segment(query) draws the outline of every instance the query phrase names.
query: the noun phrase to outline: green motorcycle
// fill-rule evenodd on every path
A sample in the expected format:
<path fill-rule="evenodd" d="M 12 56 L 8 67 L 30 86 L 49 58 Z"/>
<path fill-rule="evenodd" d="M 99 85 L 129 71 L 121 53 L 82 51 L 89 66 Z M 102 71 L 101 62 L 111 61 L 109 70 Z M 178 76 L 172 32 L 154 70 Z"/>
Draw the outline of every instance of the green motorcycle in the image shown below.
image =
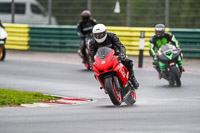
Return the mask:
<path fill-rule="evenodd" d="M 182 73 L 181 69 L 178 63 L 178 60 L 180 60 L 181 50 L 172 45 L 168 44 L 164 45 L 162 45 L 160 49 L 159 48 L 157 57 L 159 62 L 159 66 L 161 71 L 162 77 L 168 81 L 171 86 L 175 86 L 180 87 L 181 85 L 181 80 L 180 80 Z"/>

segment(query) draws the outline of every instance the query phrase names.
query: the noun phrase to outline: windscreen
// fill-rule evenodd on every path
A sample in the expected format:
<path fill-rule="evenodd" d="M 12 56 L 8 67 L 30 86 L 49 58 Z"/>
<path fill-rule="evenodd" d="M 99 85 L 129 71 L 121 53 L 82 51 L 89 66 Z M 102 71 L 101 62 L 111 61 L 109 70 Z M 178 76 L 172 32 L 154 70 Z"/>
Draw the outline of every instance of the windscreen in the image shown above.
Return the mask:
<path fill-rule="evenodd" d="M 103 48 L 99 48 L 97 52 L 96 57 L 100 58 L 101 59 L 105 59 L 108 55 L 112 49 L 107 47 L 101 47 Z"/>
<path fill-rule="evenodd" d="M 169 44 L 165 44 L 167 45 L 162 45 L 161 50 L 163 53 L 171 53 L 173 50 L 173 46 Z"/>

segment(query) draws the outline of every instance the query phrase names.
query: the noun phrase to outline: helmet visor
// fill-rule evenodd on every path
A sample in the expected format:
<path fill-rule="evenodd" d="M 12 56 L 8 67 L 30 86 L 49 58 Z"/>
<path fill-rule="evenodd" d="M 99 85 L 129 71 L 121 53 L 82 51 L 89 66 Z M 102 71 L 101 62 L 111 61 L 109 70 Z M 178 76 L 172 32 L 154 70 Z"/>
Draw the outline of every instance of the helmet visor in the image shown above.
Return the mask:
<path fill-rule="evenodd" d="M 163 31 L 156 31 L 156 36 L 158 36 L 158 37 L 163 35 Z"/>
<path fill-rule="evenodd" d="M 82 16 L 83 23 L 84 22 L 88 22 L 90 18 L 89 16 Z"/>
<path fill-rule="evenodd" d="M 107 33 L 104 32 L 100 32 L 102 33 L 94 33 L 94 37 L 97 39 L 102 39 L 105 35 Z"/>

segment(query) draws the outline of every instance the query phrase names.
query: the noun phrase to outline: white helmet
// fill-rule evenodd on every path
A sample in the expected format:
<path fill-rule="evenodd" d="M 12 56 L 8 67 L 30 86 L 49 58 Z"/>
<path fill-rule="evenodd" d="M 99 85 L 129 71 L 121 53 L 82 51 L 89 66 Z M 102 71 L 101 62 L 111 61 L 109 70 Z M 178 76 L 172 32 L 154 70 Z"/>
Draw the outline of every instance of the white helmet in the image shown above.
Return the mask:
<path fill-rule="evenodd" d="M 98 24 L 94 26 L 92 31 L 94 39 L 99 43 L 100 43 L 104 42 L 107 36 L 107 29 L 105 25 L 103 24 Z"/>

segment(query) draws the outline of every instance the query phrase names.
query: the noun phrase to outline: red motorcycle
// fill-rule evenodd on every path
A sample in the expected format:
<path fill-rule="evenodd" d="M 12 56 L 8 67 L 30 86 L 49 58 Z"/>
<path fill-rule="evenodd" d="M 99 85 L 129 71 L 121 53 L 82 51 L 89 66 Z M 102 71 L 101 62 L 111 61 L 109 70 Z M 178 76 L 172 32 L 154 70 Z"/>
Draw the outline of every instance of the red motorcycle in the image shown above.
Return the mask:
<path fill-rule="evenodd" d="M 97 52 L 95 57 L 95 61 L 93 64 L 93 70 L 95 73 L 95 77 L 100 83 L 102 87 L 99 88 L 103 89 L 102 88 L 104 89 L 106 94 L 108 94 L 111 100 L 114 105 L 121 105 L 122 102 L 124 102 L 128 105 L 133 105 L 136 101 L 136 96 L 135 89 L 132 84 L 130 80 L 129 82 L 129 73 L 126 67 L 123 65 L 115 54 L 115 52 L 113 49 L 106 47 L 101 47 L 103 48 L 99 48 Z"/>

